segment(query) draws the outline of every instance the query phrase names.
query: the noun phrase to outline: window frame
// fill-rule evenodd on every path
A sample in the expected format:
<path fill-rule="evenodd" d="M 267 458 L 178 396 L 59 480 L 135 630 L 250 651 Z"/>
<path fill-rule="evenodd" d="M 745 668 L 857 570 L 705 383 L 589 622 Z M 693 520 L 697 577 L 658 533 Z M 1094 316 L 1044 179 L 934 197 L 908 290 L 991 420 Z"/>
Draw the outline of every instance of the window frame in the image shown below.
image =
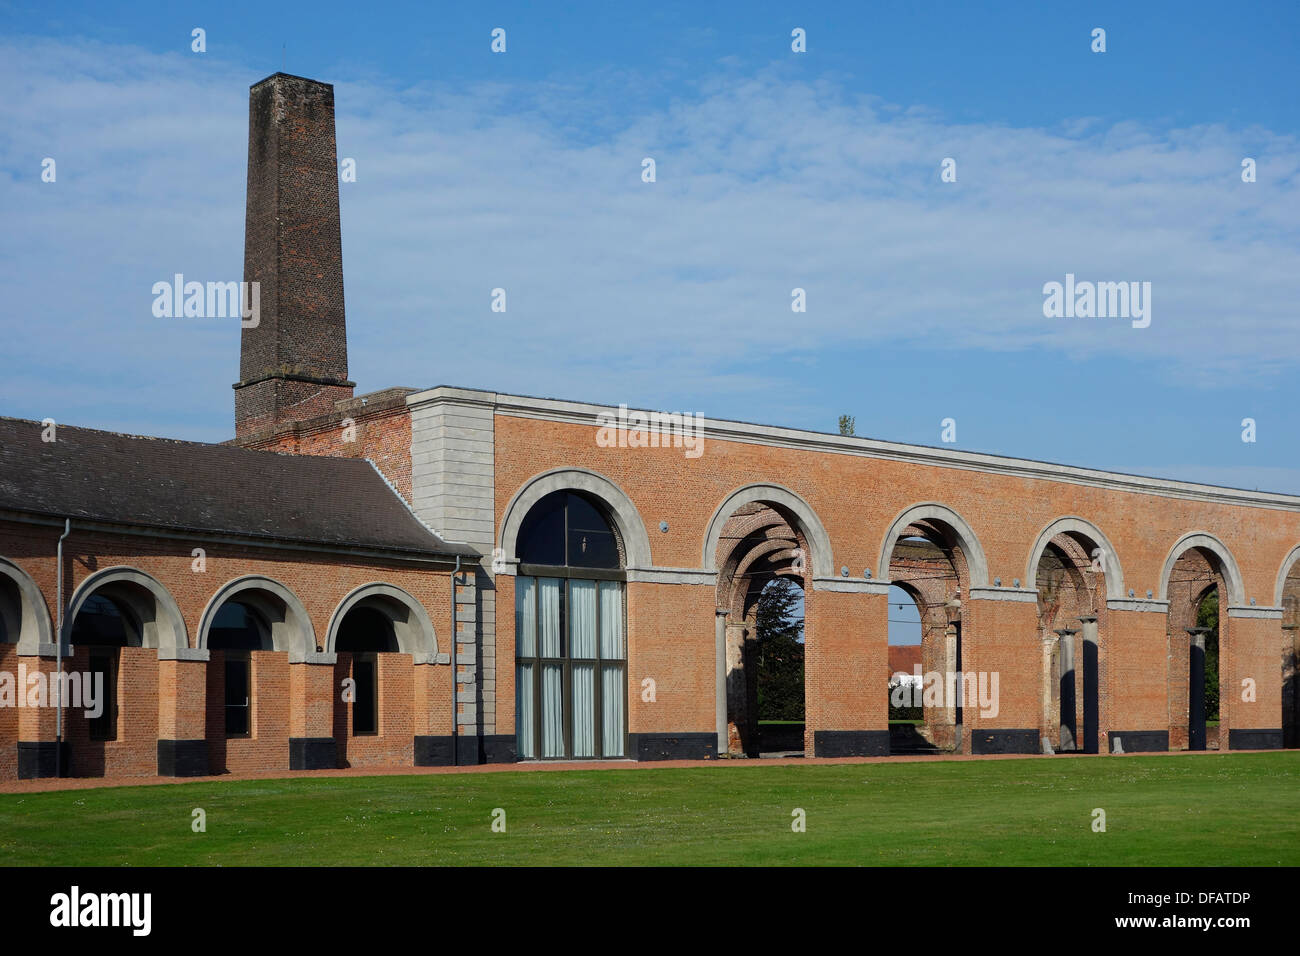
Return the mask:
<path fill-rule="evenodd" d="M 558 629 L 561 642 L 560 657 L 542 656 L 540 632 L 534 636 L 534 655 L 521 655 L 516 634 L 515 679 L 520 680 L 520 664 L 532 666 L 533 749 L 534 756 L 519 758 L 523 761 L 565 760 L 576 761 L 628 759 L 628 656 L 626 573 L 622 570 L 520 565 L 518 577 L 561 579 Z M 569 631 L 571 582 L 575 581 L 594 581 L 597 590 L 594 643 L 595 657 L 574 658 Z M 573 663 L 592 665 L 593 671 L 593 755 L 579 757 L 573 753 Z M 561 707 L 563 718 L 563 754 L 558 756 L 543 753 L 542 730 L 542 672 L 546 665 L 561 667 Z M 621 754 L 604 754 L 603 695 L 606 665 L 621 664 L 623 732 Z M 601 584 L 618 584 L 622 619 L 622 657 L 606 658 L 601 655 L 603 628 L 600 611 Z M 541 587 L 535 583 L 533 589 L 534 621 L 541 621 Z"/>
<path fill-rule="evenodd" d="M 111 645 L 85 645 L 89 648 L 87 666 L 88 672 L 92 675 L 102 669 L 104 676 L 103 688 L 105 697 L 103 711 L 99 717 L 87 719 L 89 739 L 93 742 L 102 743 L 115 742 L 118 738 L 119 709 L 118 704 L 118 681 L 120 669 L 120 649 Z M 102 668 L 96 668 L 96 661 L 103 661 L 107 665 Z M 99 730 L 104 726 L 107 730 Z"/>
<path fill-rule="evenodd" d="M 223 728 L 226 739 L 248 739 L 253 737 L 252 704 L 254 693 L 251 651 L 222 650 L 223 658 Z M 241 664 L 245 674 L 246 695 L 243 705 L 231 705 L 230 700 L 230 669 L 232 664 Z M 230 727 L 230 711 L 241 706 L 245 709 L 245 731 L 232 734 Z"/>
<path fill-rule="evenodd" d="M 351 652 L 350 668 L 356 692 L 356 696 L 350 707 L 349 737 L 381 737 L 380 718 L 381 709 L 379 697 L 380 693 L 379 657 L 382 652 L 368 651 Z M 373 730 L 357 731 L 357 717 L 359 706 L 362 702 L 362 682 L 358 679 L 357 668 L 358 663 L 366 665 L 371 676 L 369 683 L 370 704 L 369 709 L 373 726 Z"/>

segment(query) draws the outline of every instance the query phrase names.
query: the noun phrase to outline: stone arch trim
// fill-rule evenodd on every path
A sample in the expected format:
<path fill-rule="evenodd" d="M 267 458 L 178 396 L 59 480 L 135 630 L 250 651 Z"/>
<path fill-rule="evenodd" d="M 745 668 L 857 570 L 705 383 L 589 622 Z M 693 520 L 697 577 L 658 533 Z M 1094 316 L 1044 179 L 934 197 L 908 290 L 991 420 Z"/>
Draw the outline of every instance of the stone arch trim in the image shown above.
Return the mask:
<path fill-rule="evenodd" d="M 175 650 L 189 647 L 186 625 L 178 605 L 168 590 L 155 578 L 143 571 L 127 566 L 114 566 L 97 571 L 84 579 L 74 592 L 64 618 L 61 641 L 66 648 L 70 648 L 73 623 L 85 601 L 95 592 L 110 584 L 124 582 L 138 586 L 150 594 L 154 601 L 154 620 L 141 636 L 141 647 L 163 650 Z"/>
<path fill-rule="evenodd" d="M 1095 524 L 1077 516 L 1065 516 L 1052 521 L 1041 531 L 1030 554 L 1023 580 L 1026 588 L 1033 588 L 1037 579 L 1038 564 L 1051 540 L 1061 534 L 1072 532 L 1088 537 L 1102 552 L 1101 563 L 1105 576 L 1108 600 L 1125 599 L 1125 594 L 1122 567 L 1115 548 Z"/>
<path fill-rule="evenodd" d="M 1300 558 L 1300 544 L 1291 550 L 1283 561 L 1276 580 L 1273 607 L 1281 607 L 1285 594 L 1286 581 L 1294 565 Z"/>
<path fill-rule="evenodd" d="M 894 546 L 908 526 L 918 521 L 939 520 L 950 526 L 958 536 L 960 546 L 967 563 L 971 588 L 989 586 L 987 560 L 977 537 L 967 521 L 951 508 L 935 502 L 927 502 L 910 506 L 902 511 L 891 524 L 882 541 L 877 573 L 877 581 L 889 582 L 889 564 Z"/>
<path fill-rule="evenodd" d="M 416 663 L 434 663 L 438 658 L 438 644 L 432 620 L 423 605 L 405 590 L 382 582 L 373 582 L 356 588 L 345 597 L 335 610 L 329 622 L 324 649 L 326 653 L 335 653 L 338 632 L 347 613 L 368 599 L 382 598 L 395 603 L 408 611 L 407 620 L 392 619 L 399 652 L 412 655 Z"/>
<path fill-rule="evenodd" d="M 1236 561 L 1227 547 L 1215 536 L 1207 532 L 1197 531 L 1183 535 L 1171 548 L 1165 561 L 1160 580 L 1159 600 L 1168 602 L 1168 585 L 1174 565 L 1187 550 L 1194 548 L 1204 548 L 1219 557 L 1221 571 L 1228 591 L 1228 600 L 1220 603 L 1226 607 L 1246 605 L 1244 582 Z"/>
<path fill-rule="evenodd" d="M 197 647 L 206 649 L 211 626 L 218 611 L 225 602 L 246 591 L 263 591 L 279 599 L 285 606 L 284 621 L 272 621 L 272 642 L 274 651 L 288 651 L 291 662 L 307 660 L 316 653 L 315 635 L 310 617 L 302 603 L 292 591 L 274 579 L 258 575 L 246 575 L 231 580 L 221 587 L 209 601 L 201 615 L 196 636 Z"/>
<path fill-rule="evenodd" d="M 0 574 L 12 580 L 18 589 L 21 603 L 17 645 L 20 654 L 29 655 L 37 654 L 42 646 L 50 647 L 53 643 L 53 624 L 43 594 L 33 578 L 17 564 L 0 556 Z"/>
<path fill-rule="evenodd" d="M 639 512 L 629 496 L 613 481 L 593 471 L 579 468 L 563 468 L 534 475 L 515 493 L 504 511 L 498 535 L 498 546 L 508 566 L 517 564 L 516 542 L 524 519 L 533 506 L 547 494 L 563 490 L 584 492 L 600 500 L 606 507 L 625 545 L 625 568 L 640 568 L 652 566 L 649 538 Z"/>
<path fill-rule="evenodd" d="M 812 551 L 811 560 L 813 579 L 834 577 L 833 557 L 830 539 L 821 520 L 811 506 L 801 497 L 786 487 L 771 483 L 755 483 L 736 489 L 716 509 L 707 529 L 703 545 L 702 568 L 707 571 L 718 571 L 716 554 L 723 527 L 734 512 L 742 506 L 756 502 L 775 504 L 792 513 Z"/>

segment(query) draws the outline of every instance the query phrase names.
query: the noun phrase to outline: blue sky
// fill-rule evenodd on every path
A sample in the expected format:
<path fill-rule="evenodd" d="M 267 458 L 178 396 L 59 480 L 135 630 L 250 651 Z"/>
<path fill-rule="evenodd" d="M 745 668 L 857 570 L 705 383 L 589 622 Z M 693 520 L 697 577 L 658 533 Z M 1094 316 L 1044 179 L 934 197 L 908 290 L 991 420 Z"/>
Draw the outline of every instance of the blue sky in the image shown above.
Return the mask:
<path fill-rule="evenodd" d="M 214 4 L 0 4 L 0 327 L 5 345 L 0 414 L 217 442 L 231 436 L 239 331 L 217 320 L 154 319 L 150 286 L 176 272 L 206 281 L 241 277 L 248 85 L 279 69 L 335 83 L 340 156 L 357 159 L 358 181 L 341 186 L 351 373 L 361 390 L 447 383 L 834 431 L 838 413 L 855 414 L 859 435 L 936 445 L 944 417 L 957 419 L 957 448 L 1300 494 L 1300 430 L 1294 416 L 1300 348 L 1300 4 L 1263 2 L 1243 11 L 1202 3 L 855 4 L 804 6 L 778 3 L 686 4 Z M 1152 325 L 1141 330 L 1120 319 L 1045 319 L 1041 286 L 1069 274 L 1096 281 L 1151 281 Z M 489 312 L 492 288 L 508 289 L 508 313 Z M 492 28 L 507 29 L 507 53 L 489 52 Z M 793 287 L 807 289 L 808 312 L 789 311 Z M 1241 183 L 1241 158 L 1257 160 L 1258 182 Z M 207 30 L 207 53 L 189 51 L 193 27 Z M 57 159 L 57 182 L 40 182 L 42 158 Z M 806 29 L 808 53 L 790 51 L 792 28 Z M 1107 52 L 1090 52 L 1092 28 L 1107 30 Z M 644 156 L 656 158 L 657 182 L 640 182 Z M 945 156 L 957 160 L 957 183 L 938 177 Z M 1245 417 L 1258 421 L 1258 441 L 1240 441 Z"/>

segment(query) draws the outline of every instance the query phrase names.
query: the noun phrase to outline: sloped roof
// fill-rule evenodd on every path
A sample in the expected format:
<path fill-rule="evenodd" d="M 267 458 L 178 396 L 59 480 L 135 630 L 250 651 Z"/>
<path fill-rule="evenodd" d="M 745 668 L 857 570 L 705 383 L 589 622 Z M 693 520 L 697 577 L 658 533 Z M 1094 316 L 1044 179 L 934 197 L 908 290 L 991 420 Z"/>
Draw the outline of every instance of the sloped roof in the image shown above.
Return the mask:
<path fill-rule="evenodd" d="M 421 523 L 373 465 L 364 459 L 304 456 L 221 445 L 137 436 L 64 425 L 57 426 L 55 442 L 42 441 L 42 423 L 0 416 L 0 509 L 58 517 L 189 532 L 250 537 L 293 543 L 435 555 L 478 554 L 468 545 L 448 543 Z"/>

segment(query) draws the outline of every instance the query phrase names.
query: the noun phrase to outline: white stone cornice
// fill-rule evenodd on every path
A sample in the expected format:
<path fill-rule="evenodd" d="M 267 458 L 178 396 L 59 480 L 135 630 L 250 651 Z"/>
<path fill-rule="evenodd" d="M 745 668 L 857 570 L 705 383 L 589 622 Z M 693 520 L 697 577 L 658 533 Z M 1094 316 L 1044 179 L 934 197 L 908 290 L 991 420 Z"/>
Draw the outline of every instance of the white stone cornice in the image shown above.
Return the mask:
<path fill-rule="evenodd" d="M 1025 478 L 1061 482 L 1142 494 L 1243 506 L 1300 512 L 1300 495 L 1260 492 L 1106 471 L 1017 458 L 771 426 L 703 418 L 703 435 L 706 443 L 711 440 L 728 441 L 900 461 Z M 407 402 L 410 407 L 440 403 L 471 404 L 492 408 L 497 414 L 596 426 L 598 414 L 618 414 L 617 406 L 504 394 L 490 391 L 441 386 L 408 395 Z"/>

